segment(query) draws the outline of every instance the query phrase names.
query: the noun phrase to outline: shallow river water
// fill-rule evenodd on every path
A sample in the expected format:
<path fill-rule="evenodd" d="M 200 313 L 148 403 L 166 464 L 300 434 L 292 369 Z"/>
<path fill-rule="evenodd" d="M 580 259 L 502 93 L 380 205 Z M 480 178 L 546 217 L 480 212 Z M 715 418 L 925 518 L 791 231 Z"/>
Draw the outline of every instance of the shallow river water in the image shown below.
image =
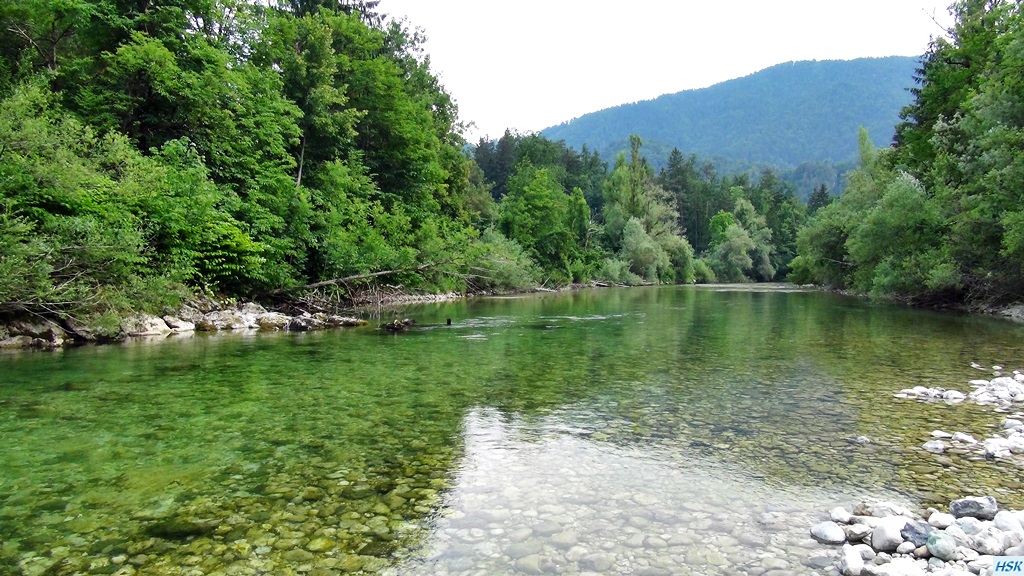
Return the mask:
<path fill-rule="evenodd" d="M 968 380 L 992 375 L 969 367 L 971 362 L 1024 368 L 1024 327 L 998 320 L 871 305 L 836 295 L 778 287 L 667 287 L 602 290 L 463 301 L 402 309 L 420 324 L 406 334 L 386 334 L 371 327 L 310 334 L 228 334 L 0 357 L 0 576 L 94 574 L 402 575 L 613 574 L 653 576 L 675 574 L 809 574 L 831 562 L 834 550 L 809 540 L 808 529 L 834 506 L 885 497 L 920 509 L 966 495 L 994 495 L 1005 506 L 1024 508 L 1020 459 L 988 461 L 974 453 L 931 454 L 920 448 L 934 429 L 991 436 L 1006 414 L 970 404 L 921 403 L 892 396 L 917 384 L 969 391 Z"/>

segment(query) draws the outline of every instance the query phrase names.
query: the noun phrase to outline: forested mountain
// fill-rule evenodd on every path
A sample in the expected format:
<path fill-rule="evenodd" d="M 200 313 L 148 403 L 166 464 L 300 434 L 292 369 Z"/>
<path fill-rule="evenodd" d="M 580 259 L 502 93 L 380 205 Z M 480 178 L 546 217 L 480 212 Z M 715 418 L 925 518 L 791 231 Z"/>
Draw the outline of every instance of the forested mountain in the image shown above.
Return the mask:
<path fill-rule="evenodd" d="M 606 159 L 629 149 L 629 136 L 634 133 L 644 138 L 646 155 L 653 166 L 661 168 L 673 148 L 713 160 L 722 172 L 731 172 L 737 161 L 793 168 L 805 162 L 842 162 L 855 158 L 857 128 L 866 127 L 877 146 L 887 146 L 891 141 L 901 108 L 911 102 L 914 72 L 920 59 L 913 57 L 892 57 L 843 61 L 809 61 L 780 64 L 751 75 L 698 90 L 691 90 L 595 112 L 540 132 L 545 136 L 578 149 L 585 144 Z"/>

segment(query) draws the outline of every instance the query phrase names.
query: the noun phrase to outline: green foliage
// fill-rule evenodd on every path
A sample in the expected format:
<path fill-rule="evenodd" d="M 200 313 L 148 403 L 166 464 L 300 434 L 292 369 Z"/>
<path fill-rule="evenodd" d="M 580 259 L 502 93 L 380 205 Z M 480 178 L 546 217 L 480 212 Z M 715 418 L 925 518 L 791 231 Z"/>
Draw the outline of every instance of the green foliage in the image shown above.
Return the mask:
<path fill-rule="evenodd" d="M 211 289 L 224 288 L 227 283 L 255 282 L 264 271 L 263 247 L 254 242 L 223 207 L 227 195 L 210 182 L 200 159 L 187 142 L 170 142 L 154 157 L 141 156 L 124 137 L 114 134 L 101 137 L 52 103 L 47 93 L 36 83 L 23 86 L 0 104 L 0 184 L 11 252 L 7 265 L 32 255 L 33 263 L 17 281 L 12 275 L 9 285 L 23 288 L 5 293 L 4 302 L 19 302 L 22 309 L 77 313 L 101 307 L 100 293 L 108 304 L 115 293 L 123 293 L 125 306 L 144 301 L 130 292 L 160 279 Z M 34 241 L 25 241 L 29 229 Z"/>
<path fill-rule="evenodd" d="M 630 271 L 638 276 L 650 280 L 660 280 L 671 268 L 671 263 L 667 252 L 648 235 L 639 219 L 631 217 L 624 227 L 621 256 L 628 263 Z"/>
<path fill-rule="evenodd" d="M 607 258 L 601 261 L 601 265 L 597 273 L 596 277 L 601 280 L 631 286 L 640 285 L 646 281 L 640 276 L 631 271 L 631 263 L 626 261 L 615 258 Z"/>
<path fill-rule="evenodd" d="M 712 249 L 723 242 L 727 239 L 727 233 L 728 228 L 735 225 L 736 221 L 734 215 L 730 212 L 720 211 L 710 220 L 709 229 L 711 240 L 708 247 Z"/>
<path fill-rule="evenodd" d="M 799 277 L 887 296 L 896 296 L 927 303 L 1012 301 L 1024 298 L 1024 261 L 1021 257 L 1020 205 L 1024 202 L 1024 163 L 1020 152 L 1024 137 L 1024 74 L 1024 16 L 1015 2 L 964 0 L 953 5 L 956 20 L 950 39 L 935 39 L 921 66 L 914 103 L 903 112 L 906 122 L 899 127 L 894 151 L 876 151 L 861 136 L 862 166 L 851 176 L 849 188 L 839 201 L 819 210 L 799 238 Z"/>
<path fill-rule="evenodd" d="M 935 205 L 928 200 L 921 185 L 909 175 L 897 173 L 887 185 L 880 200 L 850 231 L 846 244 L 849 255 L 857 270 L 854 275 L 854 285 L 861 290 L 878 294 L 895 293 L 915 295 L 919 288 L 940 289 L 951 286 L 930 286 L 931 268 L 945 264 L 940 251 L 941 217 Z"/>
<path fill-rule="evenodd" d="M 709 263 L 705 259 L 701 258 L 694 261 L 693 265 L 694 273 L 694 282 L 701 283 L 713 283 L 717 281 L 717 277 Z"/>
<path fill-rule="evenodd" d="M 547 168 L 535 168 L 528 164 L 522 164 L 510 181 L 508 194 L 503 198 L 499 208 L 498 228 L 506 236 L 522 245 L 545 270 L 557 275 L 564 280 L 571 280 L 570 262 L 580 256 L 581 238 L 577 235 L 581 229 L 576 220 L 589 214 L 579 212 L 578 204 L 569 197 Z"/>
<path fill-rule="evenodd" d="M 753 268 L 754 262 L 750 255 L 757 249 L 755 243 L 746 230 L 739 225 L 733 224 L 726 229 L 723 240 L 713 248 L 709 259 L 709 263 L 717 278 L 729 282 L 748 282 L 747 272 Z"/>
<path fill-rule="evenodd" d="M 33 2 L 0 6 L 0 20 L 13 35 L 0 40 L 0 177 L 5 252 L 3 302 L 10 308 L 63 313 L 150 305 L 158 292 L 177 294 L 183 286 L 241 297 L 336 277 L 395 270 L 383 280 L 426 289 L 463 289 L 458 273 L 476 225 L 485 225 L 496 217 L 479 180 L 473 188 L 471 163 L 463 153 L 455 104 L 433 75 L 420 47 L 425 39 L 398 23 L 384 24 L 369 11 L 343 6 L 310 6 L 294 11 L 242 4 L 188 2 L 138 11 L 117 4 Z M 571 213 L 579 220 L 590 219 L 584 207 L 574 203 Z"/>
<path fill-rule="evenodd" d="M 591 152 L 584 143 L 580 152 L 566 146 L 564 142 L 554 142 L 538 134 L 521 135 L 506 130 L 503 136 L 495 142 L 482 138 L 473 149 L 473 158 L 483 173 L 484 179 L 491 187 L 493 198 L 498 201 L 508 192 L 509 178 L 513 175 L 516 166 L 524 162 L 534 166 L 547 168 L 566 191 L 580 188 L 589 207 L 596 212 L 601 210 L 601 186 L 607 174 L 607 168 L 596 152 Z"/>
<path fill-rule="evenodd" d="M 542 272 L 522 247 L 516 242 L 507 238 L 494 228 L 487 228 L 472 248 L 469 263 L 469 282 L 476 288 L 482 290 L 508 291 L 525 290 L 536 286 L 542 276 Z"/>
<path fill-rule="evenodd" d="M 673 198 L 655 179 L 652 171 L 640 154 L 642 141 L 634 136 L 628 164 L 624 155 L 620 155 L 613 171 L 604 183 L 603 208 L 605 246 L 618 253 L 618 259 L 629 263 L 631 272 L 650 282 L 685 282 L 693 277 L 692 263 L 693 253 L 692 247 L 680 233 L 678 213 L 672 205 Z"/>
<path fill-rule="evenodd" d="M 819 210 L 806 226 L 800 231 L 797 242 L 799 254 L 792 264 L 791 280 L 801 284 L 819 283 L 830 287 L 845 288 L 851 284 L 854 264 L 847 254 L 846 245 L 852 213 L 841 199 L 836 203 Z"/>
<path fill-rule="evenodd" d="M 811 195 L 808 199 L 807 206 L 808 215 L 812 215 L 820 209 L 828 205 L 832 202 L 833 198 L 824 183 L 819 186 L 816 187 Z"/>

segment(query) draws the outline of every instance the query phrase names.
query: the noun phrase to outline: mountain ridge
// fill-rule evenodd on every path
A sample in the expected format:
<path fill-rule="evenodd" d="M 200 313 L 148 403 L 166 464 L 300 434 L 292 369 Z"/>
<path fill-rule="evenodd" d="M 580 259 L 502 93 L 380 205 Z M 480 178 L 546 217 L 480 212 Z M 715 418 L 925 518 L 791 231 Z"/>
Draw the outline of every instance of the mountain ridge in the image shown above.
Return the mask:
<path fill-rule="evenodd" d="M 891 56 L 850 60 L 797 61 L 778 64 L 751 74 L 698 89 L 693 89 L 596 111 L 542 130 L 541 135 L 553 140 L 562 140 L 578 150 L 584 143 L 609 160 L 627 147 L 629 134 L 638 134 L 644 139 L 646 152 L 655 154 L 652 164 L 659 165 L 663 151 L 678 148 L 684 153 L 707 157 L 723 157 L 745 162 L 791 168 L 807 162 L 842 163 L 856 155 L 858 127 L 866 127 L 876 145 L 888 147 L 899 119 L 899 111 L 912 101 L 911 89 L 921 57 Z"/>

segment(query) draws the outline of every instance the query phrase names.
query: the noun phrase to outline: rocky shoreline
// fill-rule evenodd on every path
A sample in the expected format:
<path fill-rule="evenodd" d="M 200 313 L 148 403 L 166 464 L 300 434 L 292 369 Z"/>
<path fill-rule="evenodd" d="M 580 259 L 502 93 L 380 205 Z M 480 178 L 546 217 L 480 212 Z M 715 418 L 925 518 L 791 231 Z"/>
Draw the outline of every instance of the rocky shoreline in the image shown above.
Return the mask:
<path fill-rule="evenodd" d="M 367 320 L 354 317 L 322 313 L 311 314 L 307 312 L 291 315 L 269 310 L 253 302 L 228 306 L 210 299 L 197 299 L 183 306 L 176 313 L 161 316 L 139 315 L 125 319 L 117 328 L 105 330 L 79 324 L 72 320 L 57 321 L 45 318 L 19 319 L 0 325 L 0 350 L 34 349 L 55 350 L 70 346 L 94 343 L 117 343 L 140 337 L 165 337 L 196 332 L 241 331 L 287 331 L 300 332 L 367 325 Z"/>
<path fill-rule="evenodd" d="M 814 525 L 810 531 L 812 538 L 823 544 L 842 546 L 831 573 L 846 576 L 914 576 L 930 574 L 945 576 L 969 576 L 989 573 L 998 556 L 1024 556 L 1024 511 L 1000 510 L 995 497 L 966 497 L 950 502 L 948 513 L 930 508 L 922 515 L 917 515 L 901 505 L 889 502 L 863 502 L 854 507 L 852 513 L 841 506 L 830 511 L 830 520 Z"/>
<path fill-rule="evenodd" d="M 37 349 L 42 350 L 54 350 L 85 344 L 122 343 L 132 338 L 169 336 L 186 333 L 235 330 L 276 331 L 307 331 L 367 325 L 367 321 L 355 317 L 324 313 L 309 313 L 287 314 L 277 311 L 269 311 L 258 303 L 250 302 L 239 304 L 222 303 L 206 296 L 197 296 L 175 313 L 158 316 L 138 315 L 124 319 L 117 328 L 105 329 L 81 324 L 72 319 L 57 319 L 28 316 L 0 322 L 0 351 Z M 471 296 L 490 296 L 515 294 L 502 292 L 482 292 L 474 294 L 447 293 L 421 295 L 397 292 L 360 298 L 355 309 L 378 309 L 387 306 L 449 301 Z M 1024 323 L 1024 304 L 1007 307 L 965 308 L 965 312 L 1001 317 L 1011 321 Z M 625 287 L 596 281 L 585 284 L 572 284 L 556 289 L 537 287 L 526 292 L 561 292 L 590 288 Z"/>

